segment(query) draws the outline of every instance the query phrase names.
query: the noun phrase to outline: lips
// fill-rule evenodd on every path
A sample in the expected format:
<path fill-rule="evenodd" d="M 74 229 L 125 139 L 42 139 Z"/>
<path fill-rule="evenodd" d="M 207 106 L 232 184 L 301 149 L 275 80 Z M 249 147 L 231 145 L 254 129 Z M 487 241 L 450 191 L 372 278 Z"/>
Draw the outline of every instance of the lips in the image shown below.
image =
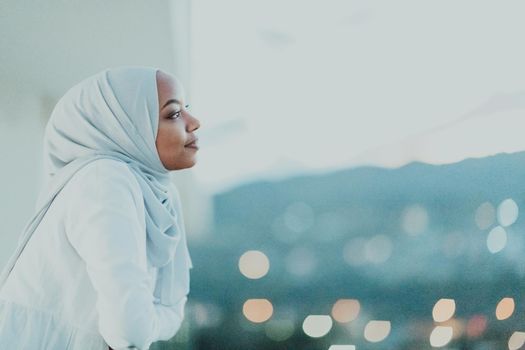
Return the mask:
<path fill-rule="evenodd" d="M 185 145 L 185 147 L 194 148 L 198 149 L 198 147 L 197 143 L 198 139 L 196 138 L 194 139 Z"/>

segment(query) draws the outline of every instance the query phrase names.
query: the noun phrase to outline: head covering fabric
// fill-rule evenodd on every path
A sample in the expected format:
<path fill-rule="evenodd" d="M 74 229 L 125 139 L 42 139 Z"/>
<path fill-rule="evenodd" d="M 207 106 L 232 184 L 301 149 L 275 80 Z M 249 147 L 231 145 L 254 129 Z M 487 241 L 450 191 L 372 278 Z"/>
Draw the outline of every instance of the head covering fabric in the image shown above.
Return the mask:
<path fill-rule="evenodd" d="M 169 171 L 162 164 L 155 143 L 158 127 L 159 110 L 156 77 L 157 68 L 141 66 L 123 66 L 106 69 L 81 81 L 66 92 L 56 105 L 45 128 L 43 158 L 42 188 L 37 200 L 34 214 L 25 227 L 18 241 L 18 246 L 0 275 L 0 286 L 4 283 L 25 246 L 57 195 L 77 171 L 93 161 L 103 158 L 108 158 L 124 162 L 128 165 L 140 185 L 144 197 L 147 241 L 147 256 L 152 266 L 159 268 L 154 292 L 155 302 L 168 306 L 177 305 L 189 292 L 189 269 L 193 267 L 187 246 L 179 194 L 169 175 Z"/>

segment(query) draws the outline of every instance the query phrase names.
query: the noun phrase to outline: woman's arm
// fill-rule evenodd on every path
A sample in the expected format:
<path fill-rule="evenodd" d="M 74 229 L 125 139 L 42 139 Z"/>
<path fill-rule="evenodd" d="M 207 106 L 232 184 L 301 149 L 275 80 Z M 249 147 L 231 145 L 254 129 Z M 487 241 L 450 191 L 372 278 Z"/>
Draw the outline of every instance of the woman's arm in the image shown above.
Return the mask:
<path fill-rule="evenodd" d="M 72 245 L 86 264 L 87 272 L 97 294 L 96 306 L 99 319 L 99 330 L 108 345 L 116 349 L 135 347 L 139 349 L 148 349 L 152 343 L 168 335 L 173 335 L 173 331 L 179 328 L 182 321 L 175 310 L 162 305 L 154 304 L 154 298 L 150 286 L 150 277 L 147 270 L 146 239 L 143 199 L 139 184 L 125 164 L 112 164 L 116 161 L 98 161 L 77 180 L 66 216 L 66 233 Z"/>

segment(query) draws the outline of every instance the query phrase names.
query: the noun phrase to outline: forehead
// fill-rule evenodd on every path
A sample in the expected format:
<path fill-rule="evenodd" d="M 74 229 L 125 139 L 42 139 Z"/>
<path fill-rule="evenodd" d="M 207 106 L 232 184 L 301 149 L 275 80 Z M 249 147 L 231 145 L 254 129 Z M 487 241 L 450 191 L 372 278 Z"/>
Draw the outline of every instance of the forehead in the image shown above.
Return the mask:
<path fill-rule="evenodd" d="M 161 104 L 166 101 L 173 98 L 180 100 L 182 102 L 184 99 L 184 89 L 181 83 L 177 78 L 170 74 L 164 72 L 158 69 L 156 76 L 159 102 Z"/>

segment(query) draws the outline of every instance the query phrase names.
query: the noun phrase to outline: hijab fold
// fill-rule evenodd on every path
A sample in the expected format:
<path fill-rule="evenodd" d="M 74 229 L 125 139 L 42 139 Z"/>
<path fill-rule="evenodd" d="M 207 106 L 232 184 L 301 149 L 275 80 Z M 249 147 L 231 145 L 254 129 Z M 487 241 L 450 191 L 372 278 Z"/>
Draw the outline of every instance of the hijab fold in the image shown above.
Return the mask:
<path fill-rule="evenodd" d="M 28 241 L 57 195 L 72 177 L 86 165 L 99 159 L 108 158 L 126 163 L 139 183 L 144 197 L 147 257 L 151 265 L 158 269 L 157 280 L 153 294 L 155 302 L 168 306 L 173 306 L 181 302 L 189 292 L 189 271 L 193 266 L 187 245 L 179 193 L 172 181 L 169 173 L 160 160 L 155 143 L 158 127 L 159 110 L 156 77 L 157 68 L 140 66 L 125 66 L 107 69 L 84 80 L 72 87 L 57 103 L 46 126 L 44 138 L 42 188 L 37 200 L 34 214 L 19 237 L 18 246 L 0 275 L 0 286 L 4 283 Z"/>

